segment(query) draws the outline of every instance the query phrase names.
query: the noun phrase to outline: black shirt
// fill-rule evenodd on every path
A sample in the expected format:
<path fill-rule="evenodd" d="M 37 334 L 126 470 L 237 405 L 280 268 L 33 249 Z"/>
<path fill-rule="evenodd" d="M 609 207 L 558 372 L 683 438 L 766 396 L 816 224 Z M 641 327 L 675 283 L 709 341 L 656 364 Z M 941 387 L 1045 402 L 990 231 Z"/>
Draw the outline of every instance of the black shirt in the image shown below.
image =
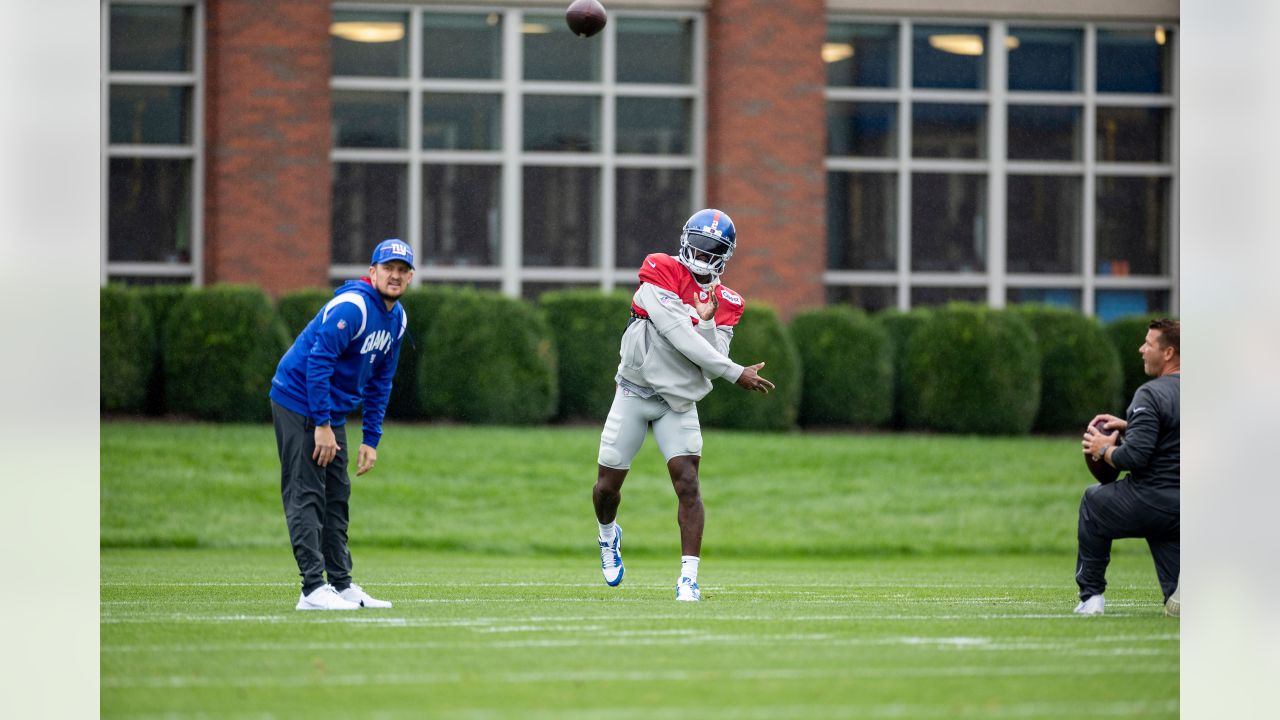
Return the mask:
<path fill-rule="evenodd" d="M 1137 390 L 1127 412 L 1127 427 L 1124 433 L 1122 446 L 1116 448 L 1111 455 L 1112 462 L 1117 469 L 1131 471 L 1128 480 L 1137 492 L 1139 499 L 1152 506 L 1168 512 L 1179 513 L 1180 483 L 1180 374 L 1175 373 L 1157 378 L 1146 383 Z"/>

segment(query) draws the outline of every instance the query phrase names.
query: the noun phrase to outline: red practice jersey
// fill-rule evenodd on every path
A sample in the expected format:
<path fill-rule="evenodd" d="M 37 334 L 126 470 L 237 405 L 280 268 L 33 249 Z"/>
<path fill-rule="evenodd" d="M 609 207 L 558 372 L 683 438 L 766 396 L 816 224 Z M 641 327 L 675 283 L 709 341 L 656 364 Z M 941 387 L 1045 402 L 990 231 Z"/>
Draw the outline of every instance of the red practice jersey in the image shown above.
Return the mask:
<path fill-rule="evenodd" d="M 704 303 L 707 299 L 707 291 L 699 287 L 691 271 L 674 256 L 658 253 L 647 255 L 641 266 L 639 273 L 640 280 L 677 294 L 684 303 L 692 307 L 695 297 Z M 745 307 L 745 302 L 741 295 L 721 284 L 713 289 L 718 295 L 718 306 L 714 320 L 718 326 L 732 327 L 738 323 Z M 633 302 L 632 312 L 642 317 L 648 317 L 647 313 Z M 691 316 L 692 324 L 698 324 L 699 318 Z"/>

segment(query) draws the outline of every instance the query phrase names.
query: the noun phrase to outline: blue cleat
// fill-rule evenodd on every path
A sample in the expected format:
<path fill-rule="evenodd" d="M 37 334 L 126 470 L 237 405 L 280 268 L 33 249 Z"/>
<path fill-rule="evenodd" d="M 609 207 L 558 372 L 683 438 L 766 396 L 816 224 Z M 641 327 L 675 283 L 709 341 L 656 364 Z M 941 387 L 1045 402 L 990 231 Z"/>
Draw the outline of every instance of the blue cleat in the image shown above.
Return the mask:
<path fill-rule="evenodd" d="M 676 601 L 700 601 L 701 597 L 699 587 L 695 581 L 688 577 L 681 577 L 676 587 Z"/>
<path fill-rule="evenodd" d="M 612 587 L 616 587 L 622 582 L 624 570 L 623 562 L 620 553 L 621 529 L 619 525 L 616 529 L 615 536 L 612 542 L 599 542 L 601 556 L 602 570 L 606 584 Z"/>

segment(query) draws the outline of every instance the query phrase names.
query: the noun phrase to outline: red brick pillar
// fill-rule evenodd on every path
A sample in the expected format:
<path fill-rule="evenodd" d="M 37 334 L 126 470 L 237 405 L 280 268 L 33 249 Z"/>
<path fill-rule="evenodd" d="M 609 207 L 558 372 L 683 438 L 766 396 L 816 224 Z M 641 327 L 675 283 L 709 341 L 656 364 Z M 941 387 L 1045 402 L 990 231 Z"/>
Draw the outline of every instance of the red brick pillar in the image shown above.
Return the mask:
<path fill-rule="evenodd" d="M 786 319 L 802 308 L 819 305 L 825 301 L 822 277 L 826 262 L 825 187 L 825 70 L 820 53 L 825 36 L 825 2 L 821 0 L 711 0 L 708 14 L 707 103 L 707 205 L 725 210 L 734 219 L 740 243 L 726 275 L 726 282 L 746 296 L 773 304 Z"/>
<path fill-rule="evenodd" d="M 254 283 L 273 295 L 298 287 L 327 286 L 331 251 L 330 242 L 330 3 L 289 0 L 209 0 L 207 17 L 206 88 L 206 180 L 204 282 Z"/>

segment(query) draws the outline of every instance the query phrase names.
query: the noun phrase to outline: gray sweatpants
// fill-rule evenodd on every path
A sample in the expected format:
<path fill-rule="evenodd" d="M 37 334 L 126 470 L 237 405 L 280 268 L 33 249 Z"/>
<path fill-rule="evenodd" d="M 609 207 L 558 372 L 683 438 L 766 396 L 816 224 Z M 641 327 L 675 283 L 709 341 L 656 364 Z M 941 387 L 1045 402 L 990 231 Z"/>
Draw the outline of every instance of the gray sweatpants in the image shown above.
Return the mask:
<path fill-rule="evenodd" d="M 288 531 L 302 581 L 302 590 L 305 595 L 325 584 L 325 573 L 330 584 L 340 591 L 351 585 L 351 563 L 347 535 L 351 486 L 347 471 L 348 457 L 345 427 L 333 427 L 340 450 L 327 467 L 321 467 L 313 460 L 315 424 L 308 418 L 272 401 L 271 406 L 281 466 L 281 495 Z"/>
<path fill-rule="evenodd" d="M 1139 500 L 1133 483 L 1125 479 L 1103 485 L 1092 485 L 1085 491 L 1080 504 L 1078 526 L 1078 553 L 1076 578 L 1081 601 L 1095 594 L 1103 594 L 1106 588 L 1105 572 L 1109 564 L 1112 540 L 1122 538 L 1145 538 L 1150 549 L 1164 601 L 1172 594 L 1178 583 L 1180 567 L 1180 514 L 1162 511 Z"/>

